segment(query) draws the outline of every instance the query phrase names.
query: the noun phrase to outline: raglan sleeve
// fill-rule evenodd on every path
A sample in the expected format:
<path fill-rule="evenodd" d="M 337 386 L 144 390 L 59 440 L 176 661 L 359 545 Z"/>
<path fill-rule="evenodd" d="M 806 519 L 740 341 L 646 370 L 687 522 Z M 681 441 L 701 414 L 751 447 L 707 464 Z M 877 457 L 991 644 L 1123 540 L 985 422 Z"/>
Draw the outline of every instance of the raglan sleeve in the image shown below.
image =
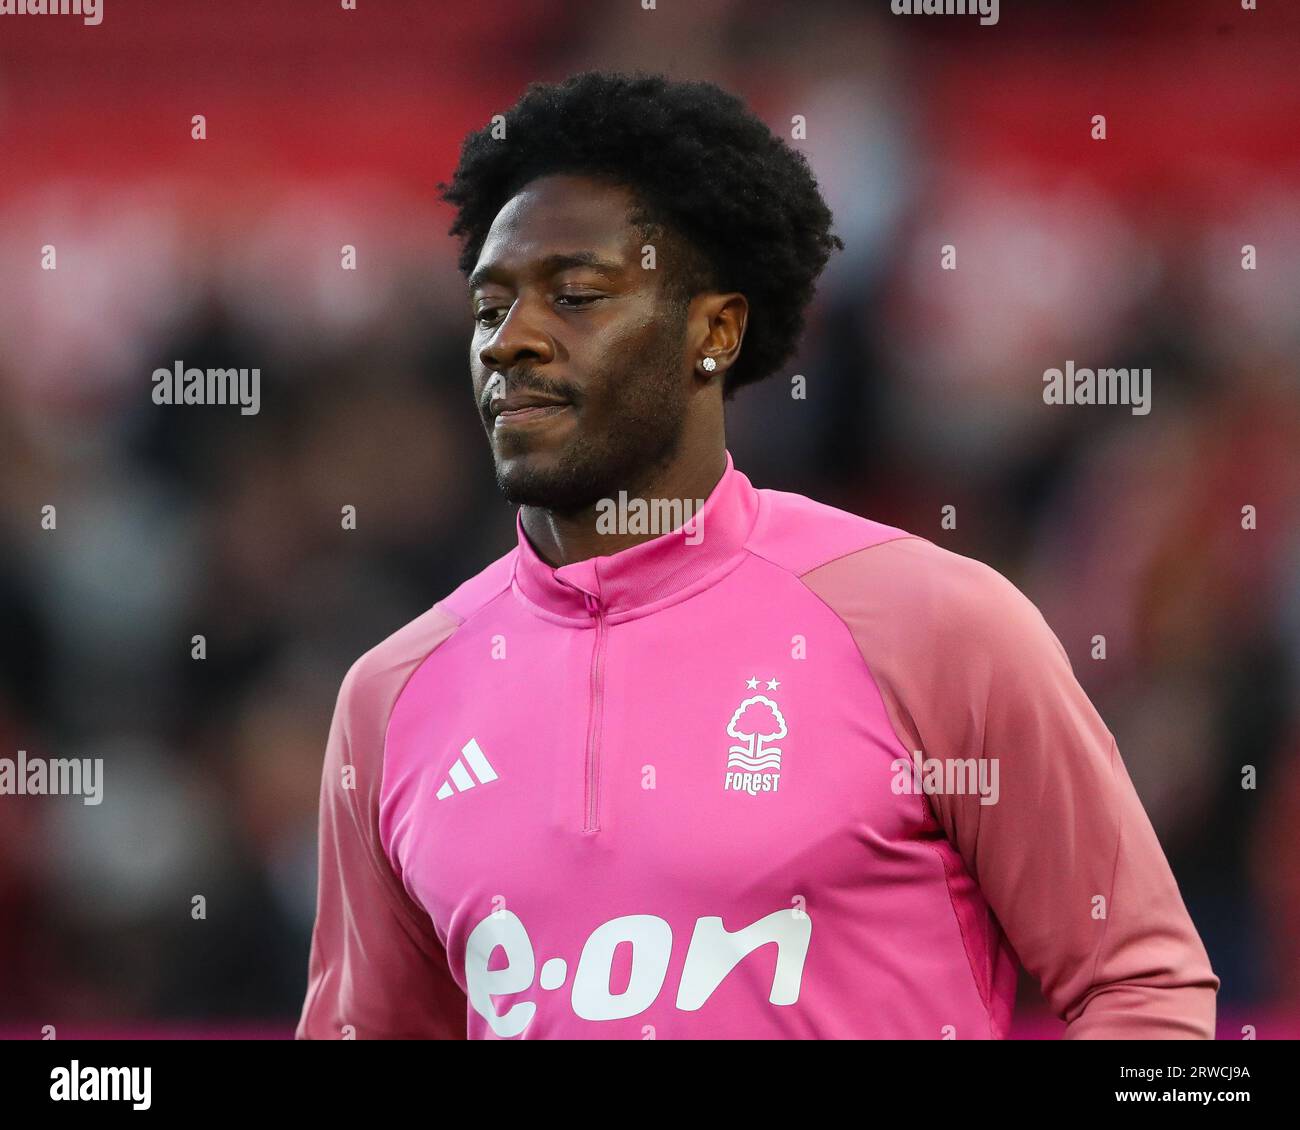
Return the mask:
<path fill-rule="evenodd" d="M 320 794 L 317 911 L 311 940 L 306 997 L 294 1038 L 466 1039 L 466 999 L 450 973 L 444 949 L 427 914 L 410 897 L 383 851 L 379 835 L 378 808 L 384 734 L 395 693 L 385 671 L 375 677 L 365 656 L 347 673 L 339 693 L 326 746 Z"/>
<path fill-rule="evenodd" d="M 1032 602 L 992 568 L 914 538 L 870 549 L 870 597 L 857 605 L 857 626 L 899 738 L 927 757 L 987 761 L 985 780 L 999 782 L 994 803 L 983 803 L 978 791 L 928 796 L 934 814 L 973 877 L 1023 966 L 1035 977 L 1052 1009 L 1067 1025 L 1066 1038 L 1213 1039 L 1218 980 L 1112 735 L 1076 678 L 1064 649 Z M 865 578 L 841 575 L 841 588 Z"/>

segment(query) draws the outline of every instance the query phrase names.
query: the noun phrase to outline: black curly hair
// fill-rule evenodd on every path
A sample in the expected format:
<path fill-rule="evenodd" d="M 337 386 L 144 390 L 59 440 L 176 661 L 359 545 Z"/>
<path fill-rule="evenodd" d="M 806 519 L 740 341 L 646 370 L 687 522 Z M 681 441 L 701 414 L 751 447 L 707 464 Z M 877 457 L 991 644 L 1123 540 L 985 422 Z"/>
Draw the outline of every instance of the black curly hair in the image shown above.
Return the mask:
<path fill-rule="evenodd" d="M 631 189 L 637 204 L 629 220 L 648 239 L 664 239 L 671 245 L 665 292 L 678 309 L 703 290 L 743 292 L 751 306 L 743 347 L 725 382 L 724 397 L 773 373 L 793 354 L 803 328 L 805 311 L 832 249 L 845 246 L 829 229 L 833 219 L 805 157 L 776 136 L 737 97 L 706 81 L 673 81 L 662 75 L 589 71 L 555 84 L 533 83 L 504 117 L 504 137 L 494 139 L 491 125 L 466 137 L 452 181 L 437 184 L 439 196 L 458 210 L 449 234 L 464 239 L 457 266 L 466 276 L 474 268 L 491 225 L 501 208 L 531 180 L 556 172 L 593 176 Z"/>

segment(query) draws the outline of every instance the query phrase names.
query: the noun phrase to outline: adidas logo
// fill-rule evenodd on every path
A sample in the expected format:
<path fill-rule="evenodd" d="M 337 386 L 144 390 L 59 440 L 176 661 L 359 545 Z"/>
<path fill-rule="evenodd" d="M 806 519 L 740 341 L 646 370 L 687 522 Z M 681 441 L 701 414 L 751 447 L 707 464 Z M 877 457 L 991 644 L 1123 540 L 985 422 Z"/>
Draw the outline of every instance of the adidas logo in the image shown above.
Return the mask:
<path fill-rule="evenodd" d="M 476 739 L 472 738 L 462 748 L 463 759 L 459 757 L 452 766 L 447 779 L 435 795 L 438 800 L 446 799 L 456 792 L 463 792 L 474 787 L 478 783 L 486 784 L 497 779 L 498 775 L 491 766 Z"/>

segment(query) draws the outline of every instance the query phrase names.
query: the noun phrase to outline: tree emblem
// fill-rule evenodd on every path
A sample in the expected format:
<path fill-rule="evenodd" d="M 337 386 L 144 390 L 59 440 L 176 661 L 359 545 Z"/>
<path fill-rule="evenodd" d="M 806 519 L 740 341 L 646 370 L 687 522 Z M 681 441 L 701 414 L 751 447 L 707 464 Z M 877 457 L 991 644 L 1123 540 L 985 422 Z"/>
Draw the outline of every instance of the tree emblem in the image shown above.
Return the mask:
<path fill-rule="evenodd" d="M 779 747 L 763 744 L 786 737 L 788 732 L 785 720 L 777 704 L 765 695 L 756 695 L 742 701 L 727 726 L 727 733 L 741 744 L 732 745 L 729 750 L 728 766 L 755 772 L 780 767 L 781 751 Z"/>

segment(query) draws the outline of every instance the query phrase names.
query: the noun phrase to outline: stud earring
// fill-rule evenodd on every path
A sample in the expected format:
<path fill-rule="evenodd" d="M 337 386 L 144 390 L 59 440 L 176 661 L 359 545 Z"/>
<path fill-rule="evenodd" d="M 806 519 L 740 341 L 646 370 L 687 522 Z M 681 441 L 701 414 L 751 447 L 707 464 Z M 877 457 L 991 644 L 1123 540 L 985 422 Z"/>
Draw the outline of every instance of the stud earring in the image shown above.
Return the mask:
<path fill-rule="evenodd" d="M 708 372 L 713 372 L 716 368 L 716 362 L 714 358 L 710 357 L 704 357 L 701 363 L 702 368 Z"/>

